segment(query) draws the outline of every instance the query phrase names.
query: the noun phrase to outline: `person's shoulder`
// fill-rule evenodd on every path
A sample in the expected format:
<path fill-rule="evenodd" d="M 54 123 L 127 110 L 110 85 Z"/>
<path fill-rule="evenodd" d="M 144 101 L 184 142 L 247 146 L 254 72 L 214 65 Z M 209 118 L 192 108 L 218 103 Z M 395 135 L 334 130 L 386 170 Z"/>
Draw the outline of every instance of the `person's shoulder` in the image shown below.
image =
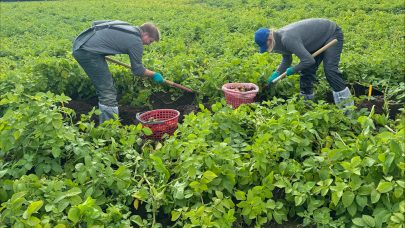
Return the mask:
<path fill-rule="evenodd" d="M 286 30 L 281 33 L 281 39 L 280 39 L 282 43 L 285 43 L 283 44 L 294 42 L 300 38 L 296 36 L 298 35 L 297 34 L 288 30 Z"/>

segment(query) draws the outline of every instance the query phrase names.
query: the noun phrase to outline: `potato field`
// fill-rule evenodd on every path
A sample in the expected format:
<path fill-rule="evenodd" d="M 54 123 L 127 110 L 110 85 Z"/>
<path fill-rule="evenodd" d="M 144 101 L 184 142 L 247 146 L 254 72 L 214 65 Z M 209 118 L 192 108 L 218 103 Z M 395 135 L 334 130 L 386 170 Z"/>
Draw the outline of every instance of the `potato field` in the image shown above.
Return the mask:
<path fill-rule="evenodd" d="M 90 227 L 233 227 L 405 227 L 405 110 L 405 4 L 402 0 L 160 0 L 51 0 L 47 1 L 0 1 L 0 227 Z M 315 97 L 311 102 L 300 98 L 300 76 L 295 74 L 269 86 L 265 82 L 282 61 L 282 55 L 273 53 L 260 53 L 254 39 L 256 29 L 263 27 L 275 30 L 294 22 L 309 18 L 324 18 L 337 22 L 345 36 L 339 67 L 356 104 L 343 111 L 334 104 L 331 90 L 322 67 L 316 72 Z M 99 124 L 98 98 L 93 83 L 72 55 L 72 43 L 76 36 L 99 20 L 122 20 L 137 26 L 152 21 L 160 30 L 160 41 L 144 47 L 142 62 L 146 68 L 161 73 L 165 79 L 192 89 L 188 92 L 164 83 L 159 85 L 148 78 L 135 75 L 125 66 L 108 62 L 118 95 L 119 117 Z M 160 140 L 153 138 L 154 126 L 160 120 L 148 117 L 143 123 L 136 115 L 159 109 L 173 109 L 179 111 L 178 123 L 173 134 L 164 134 Z M 234 82 L 253 83 L 260 88 L 253 102 L 235 107 L 228 104 L 221 87 L 225 84 Z M 125 64 L 131 64 L 127 54 L 108 56 Z M 247 93 L 256 87 L 243 88 L 231 87 Z M 293 56 L 293 65 L 300 63 L 298 56 Z"/>

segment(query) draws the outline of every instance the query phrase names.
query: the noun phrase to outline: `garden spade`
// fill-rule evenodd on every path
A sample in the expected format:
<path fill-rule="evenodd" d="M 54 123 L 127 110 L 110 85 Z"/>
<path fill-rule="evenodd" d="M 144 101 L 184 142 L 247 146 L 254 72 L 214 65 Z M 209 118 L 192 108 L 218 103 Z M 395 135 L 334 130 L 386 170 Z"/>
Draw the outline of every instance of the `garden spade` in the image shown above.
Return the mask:
<path fill-rule="evenodd" d="M 168 80 L 163 81 L 169 85 L 183 90 L 187 92 L 182 95 L 175 100 L 172 100 L 172 98 L 169 94 L 165 92 L 161 92 L 155 93 L 151 95 L 151 103 L 154 108 L 170 108 L 177 107 L 177 109 L 184 106 L 185 107 L 194 104 L 195 97 L 196 93 L 192 90 L 186 87 Z M 111 62 L 125 67 L 131 69 L 130 65 L 124 63 L 109 57 L 105 57 L 105 59 Z"/>
<path fill-rule="evenodd" d="M 164 82 L 165 83 L 173 87 L 175 87 L 191 93 L 193 93 L 193 90 L 184 86 L 173 82 L 165 79 Z M 107 56 L 106 55 L 105 59 L 111 62 L 125 67 L 131 69 L 131 66 L 122 62 L 119 61 L 111 58 Z"/>

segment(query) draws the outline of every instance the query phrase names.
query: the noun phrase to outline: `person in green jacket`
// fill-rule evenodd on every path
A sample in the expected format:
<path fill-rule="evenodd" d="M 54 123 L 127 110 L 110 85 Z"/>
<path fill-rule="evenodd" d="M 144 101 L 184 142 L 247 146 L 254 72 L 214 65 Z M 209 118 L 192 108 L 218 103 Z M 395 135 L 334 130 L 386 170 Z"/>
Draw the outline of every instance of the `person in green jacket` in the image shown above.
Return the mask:
<path fill-rule="evenodd" d="M 273 80 L 286 71 L 287 76 L 300 72 L 300 95 L 307 99 L 314 99 L 313 86 L 317 69 L 322 61 L 326 78 L 333 91 L 334 102 L 340 108 L 354 105 L 350 91 L 346 85 L 341 72 L 338 67 L 343 46 L 343 34 L 341 28 L 334 22 L 326 19 L 316 18 L 299 21 L 288 25 L 278 30 L 271 30 L 267 28 L 260 28 L 255 33 L 255 42 L 260 48 L 260 52 L 272 52 L 282 54 L 282 62 L 268 79 L 268 84 L 272 84 Z M 327 49 L 322 53 L 314 58 L 311 54 L 319 49 L 333 39 L 338 39 L 337 43 Z M 291 66 L 293 54 L 299 57 L 300 61 L 296 66 Z"/>
<path fill-rule="evenodd" d="M 164 79 L 161 74 L 145 68 L 142 63 L 143 45 L 148 45 L 160 39 L 160 33 L 157 27 L 151 23 L 146 23 L 140 26 L 133 26 L 126 22 L 115 20 L 94 21 L 92 27 L 84 31 L 74 40 L 73 47 L 73 56 L 91 79 L 95 87 L 98 96 L 99 108 L 101 112 L 100 119 L 100 124 L 109 119 L 113 118 L 119 114 L 118 109 L 117 94 L 115 86 L 105 58 L 106 55 L 124 54 L 128 54 L 131 65 L 131 69 L 134 75 L 145 76 L 149 76 L 157 83 L 163 83 Z"/>

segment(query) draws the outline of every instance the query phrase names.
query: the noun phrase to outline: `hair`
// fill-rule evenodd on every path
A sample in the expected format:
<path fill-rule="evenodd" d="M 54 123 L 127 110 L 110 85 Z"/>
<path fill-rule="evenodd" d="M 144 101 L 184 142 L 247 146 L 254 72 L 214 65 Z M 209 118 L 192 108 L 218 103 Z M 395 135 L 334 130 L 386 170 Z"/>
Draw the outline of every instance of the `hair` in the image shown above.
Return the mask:
<path fill-rule="evenodd" d="M 270 47 L 268 47 L 268 52 L 272 52 L 273 49 L 276 44 L 276 42 L 274 38 L 274 33 L 275 29 L 271 29 L 270 32 L 269 37 L 272 41 L 272 43 Z"/>
<path fill-rule="evenodd" d="M 150 22 L 149 22 L 142 24 L 140 27 L 141 31 L 147 33 L 152 38 L 156 41 L 159 41 L 160 39 L 160 32 L 158 28 L 152 23 Z"/>

